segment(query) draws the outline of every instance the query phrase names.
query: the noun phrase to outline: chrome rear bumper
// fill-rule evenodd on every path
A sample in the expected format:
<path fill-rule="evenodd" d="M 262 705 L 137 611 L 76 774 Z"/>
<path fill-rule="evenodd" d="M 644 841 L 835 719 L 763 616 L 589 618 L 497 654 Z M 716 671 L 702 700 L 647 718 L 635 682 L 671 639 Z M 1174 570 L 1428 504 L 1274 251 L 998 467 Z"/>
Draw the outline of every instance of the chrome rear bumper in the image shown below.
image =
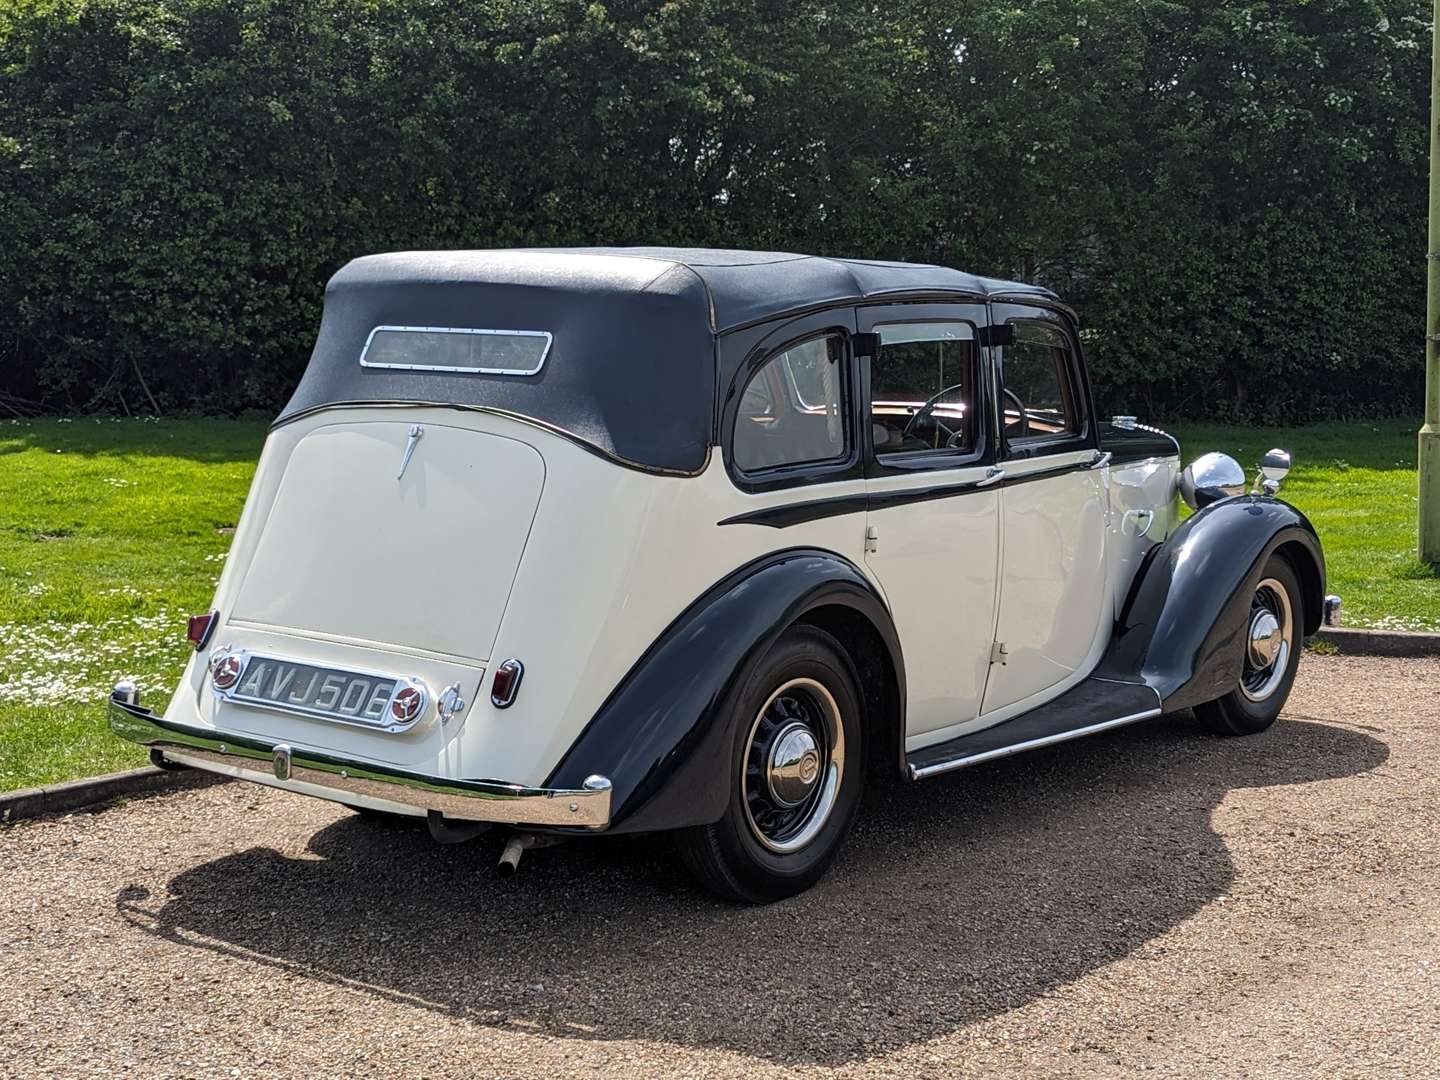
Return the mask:
<path fill-rule="evenodd" d="M 452 819 L 522 825 L 602 829 L 610 823 L 611 785 L 606 777 L 590 776 L 581 790 L 536 788 L 494 780 L 449 780 L 343 759 L 308 750 L 295 750 L 284 744 L 169 721 L 138 705 L 132 689 L 121 685 L 109 700 L 109 726 L 116 735 L 149 747 L 165 761 L 331 800 L 421 815 L 435 810 Z"/>

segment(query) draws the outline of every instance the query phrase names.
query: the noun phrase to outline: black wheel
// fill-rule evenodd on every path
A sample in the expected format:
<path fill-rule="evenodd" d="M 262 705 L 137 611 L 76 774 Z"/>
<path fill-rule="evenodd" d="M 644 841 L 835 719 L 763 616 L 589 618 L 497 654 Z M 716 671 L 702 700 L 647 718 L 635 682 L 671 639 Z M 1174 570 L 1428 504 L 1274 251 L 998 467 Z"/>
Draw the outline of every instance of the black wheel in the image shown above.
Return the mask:
<path fill-rule="evenodd" d="M 679 850 L 691 872 L 711 891 L 731 899 L 762 904 L 797 894 L 815 883 L 829 867 L 852 824 L 859 802 L 865 769 L 862 711 L 853 665 L 835 638 L 819 629 L 801 625 L 788 630 L 751 672 L 739 697 L 735 744 L 730 763 L 730 799 L 724 816 L 714 824 L 684 831 L 677 836 Z"/>
<path fill-rule="evenodd" d="M 1245 654 L 1239 684 L 1222 698 L 1196 707 L 1196 714 L 1208 729 L 1220 734 L 1241 735 L 1259 733 L 1272 725 L 1286 702 L 1298 668 L 1302 645 L 1303 601 L 1298 579 L 1290 563 L 1283 556 L 1275 555 L 1267 562 L 1252 599 L 1244 643 Z"/>

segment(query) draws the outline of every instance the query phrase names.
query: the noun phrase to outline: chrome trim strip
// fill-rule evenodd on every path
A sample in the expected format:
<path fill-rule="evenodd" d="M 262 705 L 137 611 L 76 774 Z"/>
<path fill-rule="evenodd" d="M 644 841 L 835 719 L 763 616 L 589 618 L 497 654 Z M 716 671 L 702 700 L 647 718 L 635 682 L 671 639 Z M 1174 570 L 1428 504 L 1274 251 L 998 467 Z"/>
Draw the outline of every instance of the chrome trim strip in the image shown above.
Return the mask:
<path fill-rule="evenodd" d="M 424 426 L 417 424 L 412 424 L 409 429 L 407 441 L 400 466 L 396 476 L 397 481 L 402 480 L 415 451 L 419 440 L 424 434 Z"/>
<path fill-rule="evenodd" d="M 918 780 L 988 761 L 1076 738 L 1159 716 L 1163 710 L 1156 708 L 1095 724 L 970 755 L 963 755 L 954 759 L 921 768 L 908 767 L 911 780 Z"/>
<path fill-rule="evenodd" d="M 460 780 L 443 779 L 291 747 L 286 744 L 173 722 L 112 695 L 109 704 L 109 727 L 118 737 L 157 749 L 166 760 L 270 786 L 340 802 L 352 797 L 407 807 L 419 812 L 437 811 L 452 819 L 538 826 L 605 828 L 610 821 L 612 784 L 605 776 L 588 777 L 582 790 L 539 788 L 492 779 Z M 288 769 L 288 778 L 280 779 L 276 772 Z"/>
<path fill-rule="evenodd" d="M 547 331 L 388 325 L 380 325 L 373 328 L 367 336 L 359 361 L 362 367 L 382 369 L 451 373 L 529 376 L 537 375 L 543 367 L 553 343 L 553 335 Z M 365 360 L 375 335 L 382 331 L 397 332 L 528 337 L 540 337 L 545 339 L 545 346 L 539 359 L 533 368 L 525 369 L 487 368 L 417 364 L 378 363 Z"/>

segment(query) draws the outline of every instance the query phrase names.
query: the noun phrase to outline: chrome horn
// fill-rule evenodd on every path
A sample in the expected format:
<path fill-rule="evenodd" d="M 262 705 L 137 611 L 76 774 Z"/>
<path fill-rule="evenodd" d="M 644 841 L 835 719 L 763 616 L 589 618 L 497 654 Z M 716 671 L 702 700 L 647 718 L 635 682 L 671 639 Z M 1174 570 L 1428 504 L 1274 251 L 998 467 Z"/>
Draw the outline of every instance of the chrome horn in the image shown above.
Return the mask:
<path fill-rule="evenodd" d="M 1259 464 L 1259 469 L 1252 494 L 1276 495 L 1282 482 L 1290 471 L 1292 462 L 1290 453 L 1285 449 L 1273 448 L 1264 454 Z"/>

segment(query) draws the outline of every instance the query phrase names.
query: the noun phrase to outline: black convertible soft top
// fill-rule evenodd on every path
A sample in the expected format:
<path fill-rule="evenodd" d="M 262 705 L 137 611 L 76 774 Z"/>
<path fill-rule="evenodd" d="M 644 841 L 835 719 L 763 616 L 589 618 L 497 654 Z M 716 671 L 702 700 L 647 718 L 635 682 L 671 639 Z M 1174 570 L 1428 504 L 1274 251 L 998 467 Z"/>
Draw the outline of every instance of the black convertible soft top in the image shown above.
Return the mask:
<path fill-rule="evenodd" d="M 827 258 L 786 253 L 670 248 L 593 248 L 412 252 L 367 256 L 349 262 L 328 283 L 320 333 L 306 371 L 276 424 L 325 406 L 352 403 L 419 403 L 503 410 L 553 426 L 630 465 L 664 472 L 693 473 L 702 468 L 714 439 L 717 336 L 790 312 L 857 300 L 909 296 L 1054 296 L 1047 290 L 929 265 Z M 380 326 L 467 328 L 549 332 L 554 338 L 542 369 L 534 376 L 361 367 L 359 360 L 371 331 Z"/>

